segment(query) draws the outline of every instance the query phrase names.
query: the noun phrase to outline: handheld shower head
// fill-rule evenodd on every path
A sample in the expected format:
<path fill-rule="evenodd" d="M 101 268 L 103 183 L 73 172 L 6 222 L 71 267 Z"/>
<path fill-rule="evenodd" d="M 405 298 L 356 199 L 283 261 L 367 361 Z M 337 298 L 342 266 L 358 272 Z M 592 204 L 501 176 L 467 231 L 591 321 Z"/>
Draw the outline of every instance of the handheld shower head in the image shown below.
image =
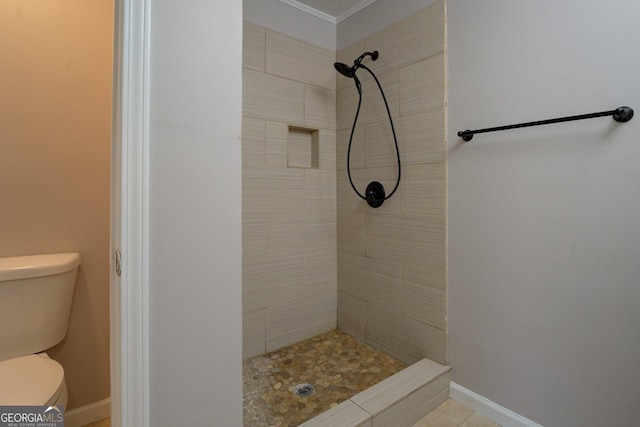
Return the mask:
<path fill-rule="evenodd" d="M 374 51 L 372 52 L 365 52 L 356 59 L 353 66 L 349 66 L 343 63 L 335 62 L 334 66 L 337 71 L 344 76 L 350 78 L 356 78 L 355 73 L 357 69 L 361 67 L 361 63 L 363 59 L 367 56 L 371 57 L 373 61 L 377 60 L 379 55 L 378 51 Z"/>
<path fill-rule="evenodd" d="M 344 63 L 340 63 L 336 62 L 338 63 L 334 63 L 334 67 L 338 72 L 346 77 L 350 78 L 354 78 L 355 76 L 355 67 L 350 67 Z"/>

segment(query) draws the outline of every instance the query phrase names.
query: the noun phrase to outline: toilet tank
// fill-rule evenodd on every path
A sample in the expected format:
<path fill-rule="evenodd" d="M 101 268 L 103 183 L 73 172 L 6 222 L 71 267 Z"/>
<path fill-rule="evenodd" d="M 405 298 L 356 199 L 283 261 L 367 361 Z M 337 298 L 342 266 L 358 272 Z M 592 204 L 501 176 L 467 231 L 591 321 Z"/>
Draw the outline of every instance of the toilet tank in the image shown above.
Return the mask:
<path fill-rule="evenodd" d="M 77 271 L 81 261 L 80 255 L 76 253 L 53 254 L 0 258 L 0 361 L 43 351 L 62 341 L 67 331 L 72 304 Z"/>

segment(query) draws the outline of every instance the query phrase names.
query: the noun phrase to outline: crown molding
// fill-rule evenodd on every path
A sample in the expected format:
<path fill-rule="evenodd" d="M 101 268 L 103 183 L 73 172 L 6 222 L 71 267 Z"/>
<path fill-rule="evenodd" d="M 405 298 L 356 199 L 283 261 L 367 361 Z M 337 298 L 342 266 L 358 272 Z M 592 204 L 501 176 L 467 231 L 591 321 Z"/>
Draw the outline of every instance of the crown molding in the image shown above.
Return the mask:
<path fill-rule="evenodd" d="M 335 17 L 311 7 L 296 0 L 278 0 L 281 2 L 296 8 L 306 13 L 310 14 L 328 22 L 335 24 L 339 23 L 375 2 L 377 0 L 365 0 L 348 10 Z"/>
<path fill-rule="evenodd" d="M 281 2 L 296 8 L 306 13 L 310 14 L 333 24 L 337 24 L 336 18 L 328 14 L 294 0 L 279 0 Z"/>
<path fill-rule="evenodd" d="M 335 18 L 337 24 L 341 22 L 365 8 L 375 2 L 377 0 L 366 0 L 339 15 Z"/>

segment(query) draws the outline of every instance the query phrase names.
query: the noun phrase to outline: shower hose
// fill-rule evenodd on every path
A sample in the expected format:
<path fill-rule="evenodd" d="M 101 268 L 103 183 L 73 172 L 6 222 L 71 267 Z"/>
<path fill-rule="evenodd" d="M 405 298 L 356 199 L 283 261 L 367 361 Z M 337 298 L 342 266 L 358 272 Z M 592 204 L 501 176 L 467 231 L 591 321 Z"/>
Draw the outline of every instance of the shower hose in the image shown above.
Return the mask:
<path fill-rule="evenodd" d="M 401 165 L 399 149 L 393 121 L 386 97 L 382 87 L 376 75 L 365 65 L 359 64 L 357 68 L 361 68 L 367 70 L 371 75 L 375 81 L 383 98 L 393 136 L 394 141 L 398 167 L 397 180 L 394 188 L 388 195 L 384 196 L 384 189 L 380 183 L 376 181 L 371 182 L 367 187 L 365 196 L 359 192 L 354 183 L 351 175 L 350 160 L 350 156 L 353 139 L 362 103 L 362 92 L 360 83 L 355 75 L 354 69 L 354 78 L 359 95 L 358 104 L 349 140 L 347 156 L 347 171 L 350 184 L 353 189 L 358 196 L 366 201 L 372 207 L 376 208 L 380 206 L 395 193 L 399 185 L 401 177 Z"/>

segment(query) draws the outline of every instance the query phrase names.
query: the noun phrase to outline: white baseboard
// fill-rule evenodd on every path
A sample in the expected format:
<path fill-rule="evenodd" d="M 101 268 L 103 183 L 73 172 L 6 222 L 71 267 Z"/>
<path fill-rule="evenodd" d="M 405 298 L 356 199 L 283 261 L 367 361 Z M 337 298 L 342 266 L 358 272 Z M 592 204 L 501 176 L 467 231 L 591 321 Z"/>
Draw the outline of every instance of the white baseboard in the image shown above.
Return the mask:
<path fill-rule="evenodd" d="M 68 411 L 65 411 L 64 418 L 65 427 L 81 427 L 87 424 L 91 423 L 110 417 L 111 407 L 111 399 L 108 398 L 103 400 Z"/>
<path fill-rule="evenodd" d="M 451 381 L 450 386 L 450 398 L 461 403 L 504 427 L 543 427 L 543 426 L 493 402 L 480 395 Z"/>

